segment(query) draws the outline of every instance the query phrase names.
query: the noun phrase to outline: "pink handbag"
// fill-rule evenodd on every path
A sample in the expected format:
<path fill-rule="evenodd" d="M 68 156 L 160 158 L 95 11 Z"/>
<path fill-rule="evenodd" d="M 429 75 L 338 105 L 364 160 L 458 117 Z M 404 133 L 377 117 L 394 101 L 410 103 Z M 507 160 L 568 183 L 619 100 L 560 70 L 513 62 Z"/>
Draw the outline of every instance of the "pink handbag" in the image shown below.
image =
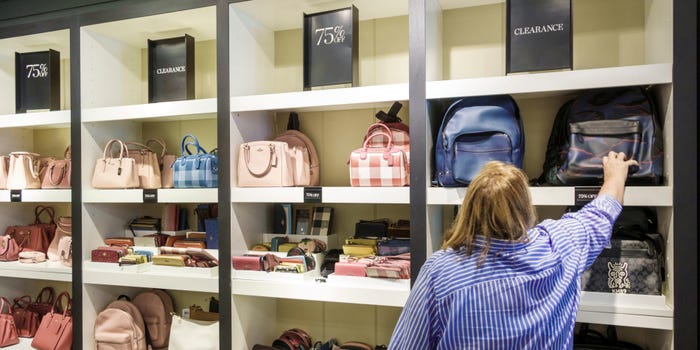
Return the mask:
<path fill-rule="evenodd" d="M 17 190 L 28 189 L 34 189 L 42 187 L 38 169 L 35 163 L 36 158 L 38 158 L 39 154 L 28 152 L 12 152 L 10 154 L 8 176 L 6 186 L 7 189 L 13 189 Z"/>
<path fill-rule="evenodd" d="M 153 143 L 160 145 L 161 149 L 161 153 L 158 157 L 160 167 L 161 175 L 161 184 L 162 188 L 174 188 L 174 172 L 173 165 L 177 159 L 177 155 L 167 154 L 167 151 L 165 141 L 161 138 L 154 137 L 146 140 L 146 145 L 149 146 Z"/>
<path fill-rule="evenodd" d="M 239 154 L 237 170 L 239 187 L 265 187 L 294 186 L 294 161 L 287 143 L 278 141 L 256 141 L 241 144 L 239 150 Z"/>
<path fill-rule="evenodd" d="M 0 156 L 0 189 L 6 189 L 6 186 L 9 168 L 9 157 L 5 156 Z"/>
<path fill-rule="evenodd" d="M 11 345 L 18 344 L 19 342 L 18 332 L 15 323 L 13 313 L 13 309 L 11 305 L 8 300 L 3 297 L 0 297 L 0 347 L 5 347 Z M 6 313 L 2 310 L 5 310 L 5 306 L 7 306 L 8 312 Z"/>
<path fill-rule="evenodd" d="M 48 248 L 47 252 L 47 256 L 49 260 L 53 261 L 57 261 L 61 260 L 60 248 L 59 246 L 62 238 L 72 236 L 72 221 L 71 217 L 60 217 L 58 221 L 57 227 L 53 238 Z"/>
<path fill-rule="evenodd" d="M 72 318 L 70 311 L 71 300 L 68 292 L 63 292 L 57 296 L 50 312 L 44 315 L 38 328 L 34 338 L 31 343 L 32 347 L 39 350 L 70 350 L 72 345 Z M 60 300 L 64 295 L 67 300 L 66 306 L 63 310 L 62 314 L 57 313 L 56 310 L 60 309 Z"/>
<path fill-rule="evenodd" d="M 351 186 L 371 186 L 373 187 L 382 186 L 386 187 L 391 186 L 397 187 L 409 185 L 409 175 L 408 160 L 404 151 L 394 146 L 392 137 L 390 133 L 380 132 L 375 132 L 364 140 L 363 147 L 353 151 L 348 162 L 349 168 Z M 370 141 L 378 137 L 383 137 L 389 140 L 386 147 L 378 148 L 369 147 Z"/>
<path fill-rule="evenodd" d="M 41 188 L 59 188 L 66 189 L 71 188 L 71 184 L 70 180 L 71 176 L 71 149 L 69 145 L 64 152 L 64 160 L 52 160 L 48 162 L 42 178 Z"/>
<path fill-rule="evenodd" d="M 145 189 L 154 189 L 161 188 L 161 173 L 158 158 L 153 150 L 151 150 L 148 146 L 135 142 L 126 142 L 127 148 L 127 156 L 134 159 L 139 180 L 139 187 Z"/>
<path fill-rule="evenodd" d="M 127 157 L 127 150 L 125 145 L 122 141 L 115 139 L 110 139 L 106 145 L 103 154 L 103 158 L 97 159 L 92 178 L 92 187 L 100 189 L 114 189 L 137 188 L 139 185 L 139 178 L 137 172 L 135 159 Z M 120 146 L 118 159 L 111 154 L 111 148 L 115 143 Z"/>
<path fill-rule="evenodd" d="M 22 246 L 26 241 L 28 236 L 24 236 L 24 239 L 19 243 L 16 242 L 14 238 L 10 235 L 4 235 L 0 237 L 0 261 L 17 261 L 19 257 L 19 254 L 22 250 Z"/>

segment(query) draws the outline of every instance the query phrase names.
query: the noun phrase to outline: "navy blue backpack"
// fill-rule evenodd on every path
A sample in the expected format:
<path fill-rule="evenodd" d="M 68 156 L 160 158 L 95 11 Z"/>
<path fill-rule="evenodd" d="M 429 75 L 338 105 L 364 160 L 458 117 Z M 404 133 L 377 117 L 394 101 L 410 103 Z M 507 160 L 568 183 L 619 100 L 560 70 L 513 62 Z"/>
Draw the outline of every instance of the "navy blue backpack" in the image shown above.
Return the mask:
<path fill-rule="evenodd" d="M 438 134 L 435 149 L 436 179 L 439 185 L 445 187 L 467 186 L 475 176 L 488 161 L 496 160 L 513 164 L 522 169 L 525 143 L 522 122 L 517 104 L 510 96 L 504 95 L 482 97 L 468 97 L 457 100 L 447 109 Z"/>

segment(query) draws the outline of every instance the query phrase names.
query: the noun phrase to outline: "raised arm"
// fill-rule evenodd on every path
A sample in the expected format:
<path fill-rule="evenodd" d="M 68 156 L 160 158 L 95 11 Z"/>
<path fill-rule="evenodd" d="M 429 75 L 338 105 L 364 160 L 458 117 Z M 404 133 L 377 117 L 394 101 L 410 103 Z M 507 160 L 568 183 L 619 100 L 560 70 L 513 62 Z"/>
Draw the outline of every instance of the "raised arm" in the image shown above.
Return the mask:
<path fill-rule="evenodd" d="M 603 157 L 604 182 L 599 192 L 599 195 L 609 195 L 615 198 L 621 205 L 623 202 L 625 183 L 627 177 L 629 166 L 636 165 L 638 166 L 638 162 L 632 159 L 625 160 L 625 153 L 617 153 L 610 151 L 607 157 Z"/>

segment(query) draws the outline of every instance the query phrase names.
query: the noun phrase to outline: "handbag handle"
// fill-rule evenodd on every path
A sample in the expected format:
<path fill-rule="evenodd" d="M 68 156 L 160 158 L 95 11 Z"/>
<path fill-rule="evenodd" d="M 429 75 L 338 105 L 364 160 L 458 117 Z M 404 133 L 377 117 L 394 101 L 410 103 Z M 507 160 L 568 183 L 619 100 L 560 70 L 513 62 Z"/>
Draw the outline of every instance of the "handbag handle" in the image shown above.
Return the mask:
<path fill-rule="evenodd" d="M 49 168 L 48 174 L 49 178 L 49 183 L 54 186 L 58 186 L 62 181 L 64 178 L 66 174 L 66 170 L 67 166 L 65 163 L 61 165 L 61 169 L 59 175 L 58 180 L 54 180 L 54 170 L 57 164 L 53 163 Z"/>
<path fill-rule="evenodd" d="M 67 315 L 70 309 L 71 309 L 72 301 L 68 292 L 64 291 L 59 294 L 56 298 L 54 302 L 50 311 L 51 314 L 54 314 L 57 307 L 58 305 L 58 310 L 62 308 L 61 300 L 63 296 L 65 296 L 67 300 L 65 309 L 64 307 L 62 315 L 64 319 Z"/>
<path fill-rule="evenodd" d="M 38 156 L 38 154 L 26 152 L 22 152 L 22 154 L 19 154 L 20 159 L 25 160 L 32 176 L 33 177 L 37 179 L 38 175 L 35 168 L 34 161 L 32 157 L 34 155 Z"/>
<path fill-rule="evenodd" d="M 69 144 L 66 148 L 64 152 L 64 159 L 68 160 L 71 159 L 71 145 Z"/>
<path fill-rule="evenodd" d="M 378 136 L 382 136 L 387 137 L 389 141 L 387 145 L 386 150 L 391 150 L 393 147 L 393 139 L 391 135 L 391 133 L 377 132 L 368 137 L 365 141 L 363 145 L 363 149 L 366 151 L 369 147 L 368 146 L 369 141 L 373 138 L 377 137 Z"/>
<path fill-rule="evenodd" d="M 72 218 L 70 217 L 65 217 L 65 216 L 59 218 L 57 225 L 59 227 L 64 231 L 72 234 Z"/>
<path fill-rule="evenodd" d="M 13 314 L 13 310 L 12 306 L 9 301 L 5 298 L 4 297 L 0 297 L 0 314 L 1 314 L 5 313 L 3 311 L 5 308 L 6 305 L 8 310 L 7 314 L 11 315 Z"/>
<path fill-rule="evenodd" d="M 197 154 L 201 153 L 203 154 L 207 154 L 206 150 L 203 149 L 200 145 L 197 138 L 191 134 L 188 134 L 183 137 L 181 144 L 181 152 L 182 156 L 185 156 L 186 151 L 188 156 L 194 154 L 189 150 L 188 146 L 193 145 L 191 146 L 195 146 L 197 150 Z M 192 138 L 193 140 L 194 141 L 186 142 L 188 138 Z"/>
<path fill-rule="evenodd" d="M 53 208 L 48 206 L 47 206 L 40 205 L 35 207 L 35 220 L 34 224 L 41 224 L 40 215 L 45 212 L 47 212 L 50 217 L 49 225 L 50 224 L 55 224 L 55 212 Z"/>
<path fill-rule="evenodd" d="M 24 309 L 28 307 L 28 305 L 32 303 L 31 296 L 29 295 L 23 295 L 25 296 L 18 297 L 13 299 L 14 303 L 13 308 L 18 309 L 16 308 Z"/>
<path fill-rule="evenodd" d="M 46 303 L 51 304 L 54 302 L 55 294 L 55 290 L 51 287 L 44 287 L 37 296 L 36 300 L 35 298 L 35 303 Z M 43 297 L 45 291 L 49 293 L 47 298 L 45 302 L 42 297 Z"/>
<path fill-rule="evenodd" d="M 155 150 L 154 152 L 150 147 L 141 143 L 130 141 L 124 142 L 127 148 L 127 155 L 130 151 L 129 146 L 135 146 L 133 147 L 137 149 L 131 149 L 133 150 L 141 152 L 151 152 L 155 154 Z"/>
<path fill-rule="evenodd" d="M 275 148 L 276 148 L 274 144 L 269 144 L 270 155 L 267 166 L 262 172 L 255 173 L 249 166 L 250 162 L 250 147 L 247 143 L 244 146 L 244 158 L 247 170 L 253 175 L 257 177 L 263 176 L 269 172 L 273 165 L 273 161 L 275 158 L 274 153 L 275 155 Z"/>
<path fill-rule="evenodd" d="M 120 147 L 119 156 L 119 158 L 120 162 L 125 155 L 126 157 L 126 149 L 125 145 L 121 140 L 115 139 L 110 139 L 106 145 L 103 152 L 103 158 L 105 159 L 109 158 L 107 156 L 108 150 L 110 154 L 110 158 L 113 158 L 112 155 L 111 149 L 114 143 L 118 143 Z"/>
<path fill-rule="evenodd" d="M 161 148 L 161 152 L 158 160 L 162 162 L 162 158 L 166 155 L 166 146 L 165 141 L 161 138 L 157 137 L 153 137 L 146 140 L 145 143 L 148 147 L 149 144 L 154 143 L 158 144 Z"/>

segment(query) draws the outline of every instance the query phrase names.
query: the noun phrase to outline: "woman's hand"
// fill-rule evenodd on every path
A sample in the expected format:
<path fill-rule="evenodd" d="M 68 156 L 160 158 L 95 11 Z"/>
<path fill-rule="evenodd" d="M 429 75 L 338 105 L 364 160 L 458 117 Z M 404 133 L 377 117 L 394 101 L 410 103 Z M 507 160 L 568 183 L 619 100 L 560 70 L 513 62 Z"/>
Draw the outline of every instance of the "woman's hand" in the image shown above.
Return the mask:
<path fill-rule="evenodd" d="M 625 183 L 630 166 L 634 165 L 638 166 L 639 165 L 637 161 L 632 159 L 626 160 L 626 155 L 622 152 L 618 153 L 610 151 L 607 156 L 603 157 L 602 161 L 604 173 L 604 182 L 599 192 L 599 195 L 606 194 L 613 196 L 622 204 L 623 200 Z"/>

